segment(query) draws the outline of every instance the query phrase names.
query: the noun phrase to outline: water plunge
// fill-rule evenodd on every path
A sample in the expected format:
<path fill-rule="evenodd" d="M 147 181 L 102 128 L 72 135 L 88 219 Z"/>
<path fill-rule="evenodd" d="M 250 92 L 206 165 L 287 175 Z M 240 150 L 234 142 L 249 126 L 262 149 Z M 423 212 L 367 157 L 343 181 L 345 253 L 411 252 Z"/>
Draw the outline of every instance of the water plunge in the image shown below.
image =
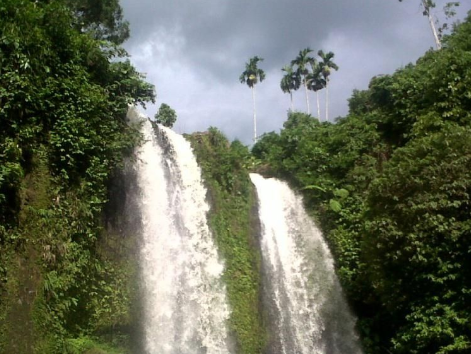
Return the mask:
<path fill-rule="evenodd" d="M 139 192 L 139 202 L 140 226 L 142 237 L 141 258 L 144 304 L 145 349 L 147 354 L 221 354 L 231 353 L 226 323 L 230 313 L 226 298 L 225 288 L 221 280 L 223 265 L 218 256 L 212 235 L 207 224 L 207 214 L 209 207 L 206 201 L 206 190 L 201 179 L 201 173 L 189 144 L 183 137 L 160 125 L 156 132 L 146 117 L 131 109 L 128 115 L 129 119 L 135 122 L 141 121 L 145 142 L 136 152 L 137 160 L 134 166 Z"/>
<path fill-rule="evenodd" d="M 183 137 L 164 127 L 154 129 L 148 119 L 132 108 L 128 115 L 132 122 L 141 122 L 145 143 L 136 150 L 136 160 L 133 165 L 136 195 L 131 213 L 138 222 L 135 231 L 140 233 L 142 242 L 140 255 L 143 290 L 145 354 L 226 354 L 235 352 L 227 328 L 230 312 L 226 297 L 226 290 L 221 278 L 224 269 L 207 223 L 208 204 L 206 200 L 206 190 L 201 179 L 201 173 L 189 143 Z M 320 232 L 306 213 L 301 199 L 284 183 L 275 179 L 266 179 L 256 174 L 250 174 L 257 191 L 261 232 L 260 238 L 264 292 L 264 306 L 268 311 L 270 337 L 265 353 L 274 354 L 361 354 L 360 344 L 354 330 L 355 320 L 350 313 L 335 274 L 333 260 Z"/>
<path fill-rule="evenodd" d="M 256 187 L 259 203 L 259 215 L 261 226 L 261 246 L 263 270 L 265 278 L 265 306 L 270 309 L 270 319 L 272 323 L 269 353 L 298 354 L 352 354 L 361 353 L 359 342 L 354 330 L 355 321 L 349 310 L 343 297 L 340 285 L 335 274 L 332 256 L 320 232 L 304 210 L 302 199 L 293 192 L 286 183 L 273 179 L 266 179 L 257 174 L 250 174 L 251 179 Z"/>

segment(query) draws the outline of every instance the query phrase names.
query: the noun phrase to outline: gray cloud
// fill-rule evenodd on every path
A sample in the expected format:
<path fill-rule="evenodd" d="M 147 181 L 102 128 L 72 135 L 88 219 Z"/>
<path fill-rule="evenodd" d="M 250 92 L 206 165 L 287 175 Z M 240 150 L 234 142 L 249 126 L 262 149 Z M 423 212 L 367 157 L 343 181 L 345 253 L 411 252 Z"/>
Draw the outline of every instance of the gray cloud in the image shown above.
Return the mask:
<path fill-rule="evenodd" d="M 131 38 L 125 45 L 138 69 L 147 73 L 149 82 L 156 84 L 159 102 L 147 110 L 152 116 L 161 102 L 166 102 L 176 109 L 179 118 L 175 130 L 182 132 L 202 130 L 215 125 L 231 138 L 238 138 L 250 144 L 252 133 L 252 111 L 250 90 L 237 81 L 247 59 L 257 54 L 266 59 L 259 65 L 267 72 L 267 79 L 257 86 L 259 133 L 279 129 L 286 117 L 290 99 L 279 88 L 282 66 L 288 63 L 304 48 L 332 50 L 340 70 L 332 74 L 330 118 L 347 114 L 347 99 L 354 88 L 365 89 L 371 77 L 383 73 L 391 73 L 397 68 L 415 60 L 434 44 L 427 21 L 421 14 L 418 0 L 411 0 L 401 3 L 394 0 L 382 1 L 371 0 L 122 0 L 124 14 L 131 24 Z M 297 109 L 305 111 L 304 92 L 297 92 L 295 96 Z M 459 14 L 462 18 L 468 9 L 462 4 Z M 315 97 L 311 92 L 311 107 L 315 105 Z M 442 6 L 445 1 L 437 1 L 437 11 Z"/>

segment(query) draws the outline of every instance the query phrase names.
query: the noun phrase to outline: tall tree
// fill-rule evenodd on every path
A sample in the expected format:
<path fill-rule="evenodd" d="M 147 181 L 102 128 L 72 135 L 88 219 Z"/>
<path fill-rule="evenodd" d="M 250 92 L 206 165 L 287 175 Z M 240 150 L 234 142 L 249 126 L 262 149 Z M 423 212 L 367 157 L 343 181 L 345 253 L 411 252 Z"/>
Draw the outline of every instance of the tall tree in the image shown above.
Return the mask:
<path fill-rule="evenodd" d="M 323 89 L 326 85 L 326 82 L 322 74 L 322 68 L 320 64 L 314 59 L 311 65 L 312 72 L 308 74 L 307 79 L 307 88 L 315 92 L 316 93 L 317 113 L 319 121 L 321 120 L 320 106 L 319 97 L 319 91 Z"/>
<path fill-rule="evenodd" d="M 310 114 L 310 108 L 308 94 L 307 81 L 307 77 L 309 73 L 309 69 L 310 65 L 314 60 L 314 58 L 308 55 L 313 51 L 309 47 L 300 51 L 297 57 L 290 64 L 297 66 L 297 70 L 298 74 L 302 77 L 302 82 L 304 86 L 305 90 L 306 98 L 307 109 L 307 113 Z"/>
<path fill-rule="evenodd" d="M 245 71 L 241 74 L 239 79 L 241 83 L 245 83 L 252 89 L 253 107 L 254 136 L 254 144 L 257 140 L 256 125 L 256 114 L 255 91 L 255 86 L 258 82 L 262 82 L 265 78 L 265 74 L 263 70 L 258 67 L 258 62 L 263 61 L 263 58 L 256 56 L 249 59 L 249 60 L 245 65 Z"/>
<path fill-rule="evenodd" d="M 301 79 L 298 72 L 294 70 L 293 65 L 287 65 L 282 68 L 282 71 L 285 73 L 280 83 L 281 90 L 285 93 L 289 93 L 290 95 L 291 111 L 295 110 L 294 109 L 292 92 L 299 89 L 301 83 Z"/>
<path fill-rule="evenodd" d="M 423 15 L 428 19 L 432 32 L 436 46 L 438 50 L 442 47 L 441 41 L 441 37 L 444 30 L 448 28 L 448 24 L 444 23 L 437 31 L 436 25 L 437 21 L 433 18 L 431 10 L 437 6 L 433 0 L 421 0 L 421 4 L 423 7 Z M 454 16 L 456 13 L 453 8 L 459 6 L 460 2 L 448 2 L 444 7 L 444 12 L 447 20 Z M 404 0 L 398 0 L 401 2 Z"/>
<path fill-rule="evenodd" d="M 325 81 L 326 95 L 326 103 L 325 116 L 325 120 L 328 121 L 329 96 L 328 85 L 331 69 L 338 70 L 338 66 L 332 61 L 334 54 L 333 52 L 328 52 L 326 55 L 322 50 L 318 50 L 318 55 L 322 58 L 322 62 L 319 63 L 320 65 L 322 75 Z"/>
<path fill-rule="evenodd" d="M 437 49 L 441 49 L 441 42 L 439 37 L 438 32 L 435 26 L 435 22 L 431 14 L 431 9 L 435 7 L 436 6 L 434 1 L 430 0 L 421 0 L 424 9 L 423 14 L 423 15 L 427 17 L 432 31 Z"/>

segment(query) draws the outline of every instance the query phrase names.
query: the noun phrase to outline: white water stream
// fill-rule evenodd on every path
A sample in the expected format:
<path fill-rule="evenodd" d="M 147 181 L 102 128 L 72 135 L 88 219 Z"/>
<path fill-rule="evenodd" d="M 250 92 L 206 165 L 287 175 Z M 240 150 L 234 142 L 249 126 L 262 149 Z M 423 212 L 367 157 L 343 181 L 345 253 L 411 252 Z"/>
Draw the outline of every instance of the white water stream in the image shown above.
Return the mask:
<path fill-rule="evenodd" d="M 358 354 L 362 352 L 354 329 L 355 321 L 346 304 L 338 281 L 335 274 L 332 256 L 319 230 L 304 210 L 302 199 L 293 192 L 287 184 L 276 179 L 266 179 L 257 174 L 251 174 L 251 179 L 256 187 L 259 203 L 259 214 L 261 226 L 261 241 L 262 262 L 266 287 L 264 300 L 271 309 L 272 332 L 275 333 L 271 341 L 271 353 L 294 354 Z"/>
<path fill-rule="evenodd" d="M 141 262 L 144 296 L 144 310 L 145 346 L 146 354 L 224 354 L 231 353 L 226 323 L 230 313 L 226 298 L 225 288 L 221 280 L 224 265 L 218 257 L 212 235 L 207 224 L 207 214 L 209 207 L 206 201 L 206 191 L 201 179 L 201 173 L 189 143 L 181 136 L 166 128 L 160 126 L 155 132 L 148 119 L 132 108 L 127 117 L 134 122 L 142 122 L 142 129 L 146 142 L 137 150 L 135 168 L 140 195 L 138 201 L 142 235 Z"/>

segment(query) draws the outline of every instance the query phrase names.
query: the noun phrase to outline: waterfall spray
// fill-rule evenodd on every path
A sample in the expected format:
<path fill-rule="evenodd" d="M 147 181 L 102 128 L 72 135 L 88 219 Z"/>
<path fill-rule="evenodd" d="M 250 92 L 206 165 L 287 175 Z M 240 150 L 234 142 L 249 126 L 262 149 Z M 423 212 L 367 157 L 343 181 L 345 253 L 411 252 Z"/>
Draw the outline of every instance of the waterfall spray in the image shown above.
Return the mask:
<path fill-rule="evenodd" d="M 142 242 L 140 259 L 143 285 L 145 348 L 147 354 L 220 354 L 231 353 L 226 323 L 230 313 L 226 298 L 225 288 L 221 280 L 224 266 L 218 256 L 212 235 L 207 224 L 207 214 L 209 207 L 206 201 L 206 190 L 201 179 L 201 173 L 189 143 L 183 137 L 164 127 L 153 128 L 150 121 L 138 113 L 135 109 L 131 109 L 127 116 L 131 121 L 140 122 L 145 141 L 136 151 L 137 160 L 134 166 L 140 193 L 138 202 L 141 225 L 140 229 Z"/>
<path fill-rule="evenodd" d="M 265 279 L 265 304 L 271 309 L 272 335 L 270 352 L 284 354 L 360 354 L 361 350 L 354 328 L 355 322 L 342 295 L 342 291 L 336 276 L 332 256 L 320 232 L 305 211 L 302 200 L 285 183 L 275 179 L 266 179 L 256 174 L 251 174 L 251 179 L 256 187 L 259 203 L 259 215 L 261 226 L 261 240 L 262 262 Z"/>

